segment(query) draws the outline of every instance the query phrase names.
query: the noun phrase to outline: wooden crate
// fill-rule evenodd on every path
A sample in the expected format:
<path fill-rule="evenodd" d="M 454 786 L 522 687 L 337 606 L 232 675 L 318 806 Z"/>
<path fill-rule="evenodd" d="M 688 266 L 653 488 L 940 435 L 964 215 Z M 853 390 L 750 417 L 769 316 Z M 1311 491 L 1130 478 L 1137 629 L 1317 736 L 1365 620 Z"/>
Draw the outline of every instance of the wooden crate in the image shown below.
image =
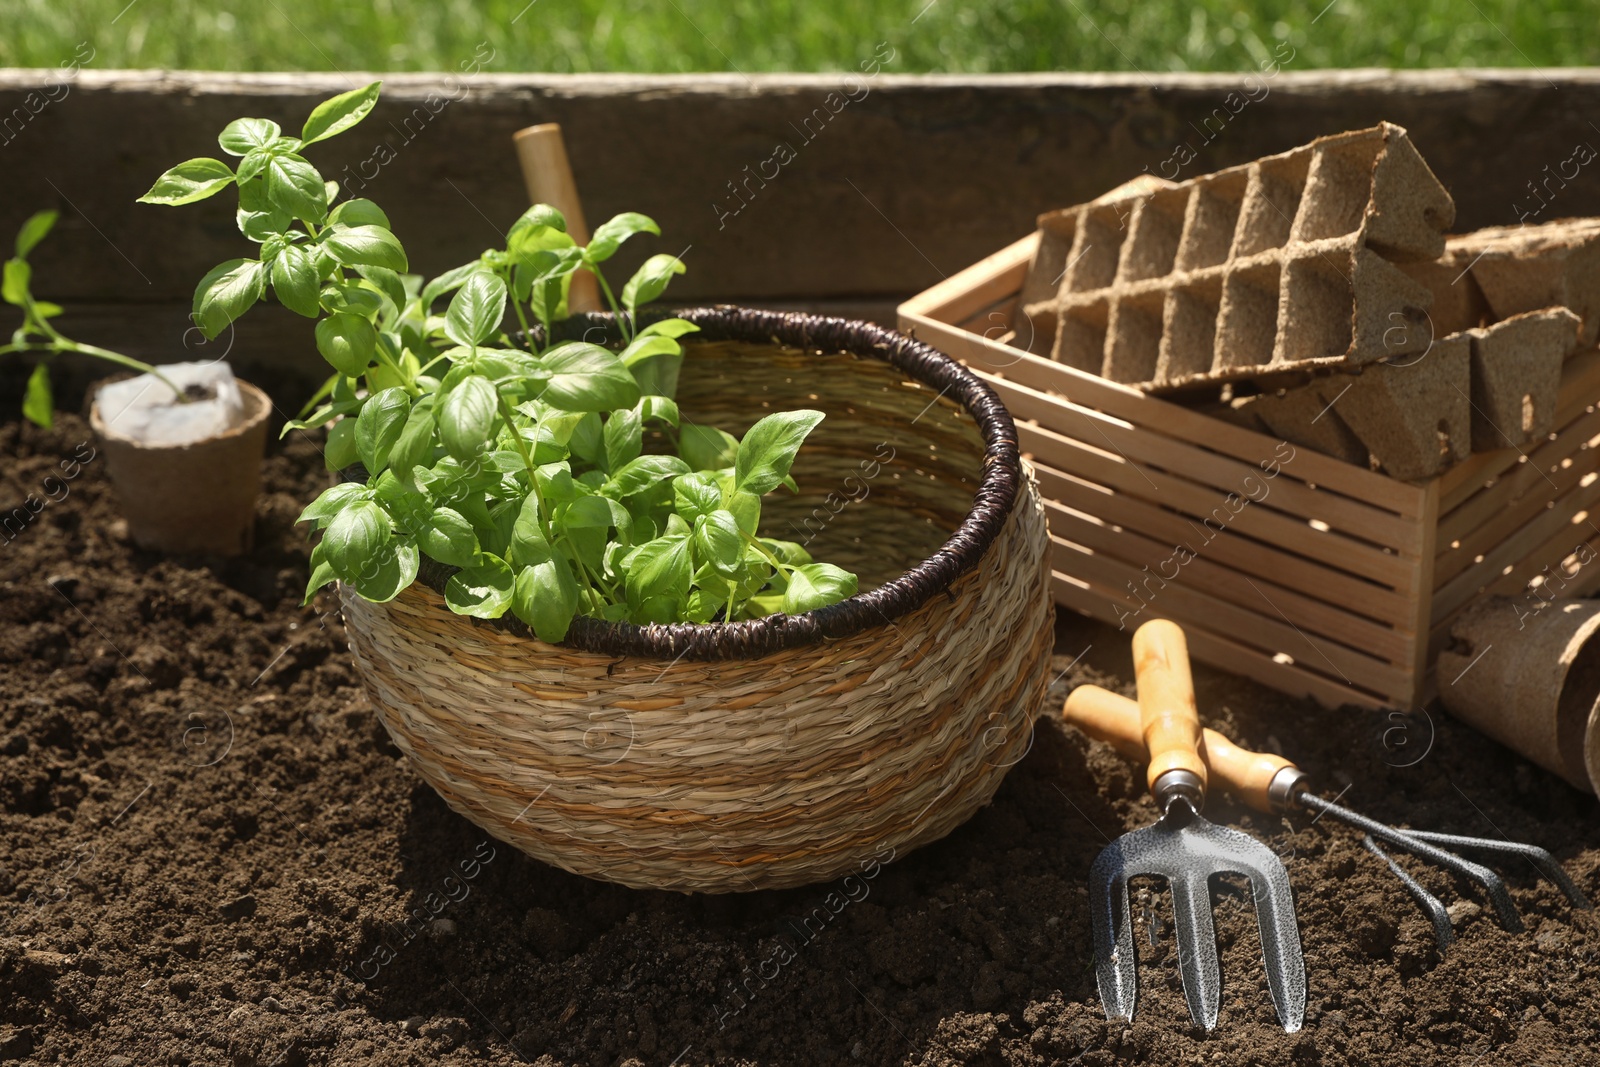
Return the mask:
<path fill-rule="evenodd" d="M 1026 321 L 1017 312 L 1017 296 L 1038 240 L 1033 234 L 900 305 L 900 327 L 968 365 L 996 388 L 1018 422 L 1021 448 L 1035 466 L 1049 513 L 1057 603 L 1127 630 L 1156 615 L 1184 625 L 1195 657 L 1323 704 L 1410 708 L 1436 695 L 1432 667 L 1454 616 L 1480 592 L 1535 596 L 1585 595 L 1600 587 L 1600 526 L 1587 513 L 1600 497 L 1600 352 L 1576 354 L 1565 367 L 1554 434 L 1536 447 L 1476 454 L 1436 479 L 1409 484 L 1067 367 L 1003 342 Z"/>

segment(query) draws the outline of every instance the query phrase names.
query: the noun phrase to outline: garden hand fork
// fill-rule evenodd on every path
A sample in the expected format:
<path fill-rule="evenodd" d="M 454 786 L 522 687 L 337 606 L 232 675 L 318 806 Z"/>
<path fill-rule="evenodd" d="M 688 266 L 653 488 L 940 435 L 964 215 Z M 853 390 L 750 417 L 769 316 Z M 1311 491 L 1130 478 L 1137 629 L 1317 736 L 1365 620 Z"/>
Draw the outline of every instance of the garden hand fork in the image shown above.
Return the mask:
<path fill-rule="evenodd" d="M 1257 914 L 1270 993 L 1284 1030 L 1296 1033 L 1302 1026 L 1306 1001 L 1305 972 L 1289 879 L 1281 860 L 1261 843 L 1239 831 L 1214 825 L 1199 815 L 1208 779 L 1184 633 L 1175 623 L 1156 619 L 1138 628 L 1133 640 L 1142 733 L 1150 759 L 1146 781 L 1163 814 L 1154 825 L 1125 834 L 1102 850 L 1090 870 L 1091 922 L 1095 947 L 1097 988 L 1108 1017 L 1132 1020 L 1137 996 L 1136 962 L 1128 892 L 1128 879 L 1139 876 L 1165 877 L 1172 893 L 1180 974 L 1192 1021 L 1208 1031 L 1215 1027 L 1220 1005 L 1220 968 L 1211 910 L 1209 878 L 1220 873 L 1239 873 L 1249 878 Z"/>
<path fill-rule="evenodd" d="M 1348 824 L 1364 833 L 1363 845 L 1386 863 L 1430 918 L 1441 953 L 1453 943 L 1452 923 L 1446 906 L 1392 859 L 1376 841 L 1380 840 L 1478 885 L 1486 894 L 1503 928 L 1518 932 L 1525 928 L 1502 878 L 1492 870 L 1446 849 L 1465 849 L 1525 860 L 1565 894 L 1575 908 L 1591 908 L 1588 898 L 1550 852 L 1537 846 L 1508 840 L 1435 833 L 1386 825 L 1309 792 L 1307 774 L 1283 756 L 1247 751 L 1216 731 L 1203 730 L 1205 757 L 1213 783 L 1225 787 L 1251 808 L 1271 814 L 1300 807 Z M 1140 759 L 1145 753 L 1139 704 L 1096 686 L 1078 686 L 1070 695 L 1063 710 L 1063 718 L 1098 740 L 1108 742 L 1128 758 Z"/>

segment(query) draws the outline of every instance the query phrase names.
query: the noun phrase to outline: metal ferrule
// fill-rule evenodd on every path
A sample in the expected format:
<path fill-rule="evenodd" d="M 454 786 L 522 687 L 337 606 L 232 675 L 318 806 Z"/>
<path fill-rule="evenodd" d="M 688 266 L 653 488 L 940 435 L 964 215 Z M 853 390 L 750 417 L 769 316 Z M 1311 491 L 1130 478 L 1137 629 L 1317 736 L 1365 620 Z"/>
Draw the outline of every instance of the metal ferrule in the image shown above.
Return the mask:
<path fill-rule="evenodd" d="M 1297 767 L 1283 767 L 1277 772 L 1269 784 L 1267 794 L 1269 801 L 1275 810 L 1286 810 L 1294 805 L 1297 794 L 1308 787 L 1308 775 Z"/>
<path fill-rule="evenodd" d="M 1175 769 L 1164 772 L 1152 786 L 1152 793 L 1160 806 L 1165 809 L 1172 800 L 1179 798 L 1186 800 L 1194 811 L 1198 812 L 1202 807 L 1205 795 L 1205 784 L 1198 776 L 1188 770 Z"/>

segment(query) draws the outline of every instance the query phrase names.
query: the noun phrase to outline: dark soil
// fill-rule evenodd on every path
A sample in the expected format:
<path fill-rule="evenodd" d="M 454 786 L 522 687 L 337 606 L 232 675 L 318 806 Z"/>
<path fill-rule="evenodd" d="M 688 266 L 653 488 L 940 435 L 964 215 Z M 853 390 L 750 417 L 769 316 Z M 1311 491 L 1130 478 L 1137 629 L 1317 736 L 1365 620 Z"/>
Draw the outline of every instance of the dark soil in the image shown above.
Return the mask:
<path fill-rule="evenodd" d="M 64 416 L 55 431 L 0 425 L 0 518 L 32 494 L 39 514 L 0 538 L 0 1060 L 96 1064 L 744 1063 L 749 1064 L 1600 1064 L 1600 938 L 1591 913 L 1575 912 L 1525 865 L 1506 870 L 1528 931 L 1505 933 L 1470 888 L 1429 877 L 1446 901 L 1463 901 L 1456 943 L 1442 959 L 1422 914 L 1351 831 L 1303 817 L 1263 818 L 1216 797 L 1208 813 L 1258 834 L 1285 857 L 1296 891 L 1311 988 L 1306 1030 L 1285 1036 L 1267 999 L 1249 895 L 1237 884 L 1219 887 L 1216 911 L 1226 987 L 1220 1025 L 1209 1037 L 1190 1028 L 1177 979 L 1169 903 L 1156 884 L 1138 899 L 1142 999 L 1132 1025 L 1105 1020 L 1094 991 L 1084 878 L 1107 837 L 1153 820 L 1137 769 L 1048 716 L 992 804 L 951 837 L 888 866 L 813 940 L 801 942 L 790 921 L 816 908 L 837 885 L 720 898 L 633 891 L 575 877 L 525 858 L 451 813 L 390 746 L 360 689 L 330 600 L 299 608 L 308 550 L 292 519 L 325 479 L 314 443 L 301 437 L 269 456 L 254 553 L 244 560 L 166 559 L 132 549 L 121 536 L 103 468 L 81 420 Z M 1589 894 L 1600 898 L 1600 812 L 1595 801 L 1437 713 L 1404 719 L 1317 709 L 1215 671 L 1199 671 L 1200 703 L 1212 721 L 1245 743 L 1289 753 L 1345 802 L 1383 819 L 1548 844 Z M 1069 684 L 1092 682 L 1131 692 L 1127 635 L 1068 617 L 1060 622 L 1058 702 Z"/>

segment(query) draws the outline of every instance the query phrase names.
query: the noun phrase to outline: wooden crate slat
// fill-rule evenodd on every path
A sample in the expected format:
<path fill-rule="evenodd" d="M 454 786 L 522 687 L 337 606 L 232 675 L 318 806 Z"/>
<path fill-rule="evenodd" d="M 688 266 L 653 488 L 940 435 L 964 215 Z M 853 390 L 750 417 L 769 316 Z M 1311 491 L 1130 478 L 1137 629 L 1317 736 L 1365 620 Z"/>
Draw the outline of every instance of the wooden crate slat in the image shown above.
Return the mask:
<path fill-rule="evenodd" d="M 900 305 L 899 312 L 952 324 L 971 317 L 976 309 L 1016 295 L 1019 291 L 1039 242 L 1038 231 L 1034 232 L 951 276 Z"/>
<path fill-rule="evenodd" d="M 1597 469 L 1592 455 L 1587 462 L 1549 472 L 1519 498 L 1500 501 L 1493 518 L 1476 529 L 1458 538 L 1459 548 L 1443 540 L 1445 533 L 1440 531 L 1440 548 L 1435 561 L 1435 584 L 1443 584 L 1472 566 L 1476 557 L 1487 553 L 1541 513 L 1553 508 L 1562 509 L 1569 503 L 1573 490 L 1583 488 L 1579 483 Z M 1484 495 L 1497 498 L 1492 492 L 1486 490 Z"/>
<path fill-rule="evenodd" d="M 1272 654 L 1282 653 L 1319 671 L 1327 667 L 1328 673 L 1353 686 L 1357 677 L 1366 685 L 1385 692 L 1406 689 L 1411 685 L 1411 671 L 1328 641 L 1316 642 L 1283 618 L 1269 601 L 1263 600 L 1260 612 L 1221 601 L 1178 584 L 1169 584 L 1153 597 L 1153 602 L 1171 602 L 1161 610 L 1190 613 L 1191 617 L 1209 619 L 1212 625 L 1223 628 L 1236 639 Z M 1065 575 L 1081 573 L 1102 585 L 1118 590 L 1145 577 L 1140 570 L 1106 555 L 1089 553 L 1052 533 L 1052 567 Z M 1141 603 L 1124 596 L 1121 603 L 1130 608 L 1139 608 L 1141 621 L 1144 613 Z"/>
<path fill-rule="evenodd" d="M 998 388 L 998 382 L 1008 382 L 1032 390 L 1056 404 L 1069 403 L 1083 409 L 1092 409 L 1125 421 L 1154 436 L 1168 438 L 1251 463 L 1272 454 L 1280 440 L 1102 378 L 986 340 L 994 365 L 972 367 Z M 1412 519 L 1420 515 L 1420 488 L 1308 449 L 1298 449 L 1296 476 L 1324 488 Z"/>
<path fill-rule="evenodd" d="M 1475 454 L 1441 475 L 1441 510 L 1448 515 L 1483 488 L 1484 484 L 1520 463 L 1520 454 L 1517 449 L 1510 448 Z M 1564 365 L 1553 425 L 1558 428 L 1567 426 L 1594 406 L 1600 398 L 1600 351 L 1575 354 Z"/>
<path fill-rule="evenodd" d="M 1463 546 L 1483 528 L 1501 518 L 1507 508 L 1532 496 L 1547 501 L 1561 493 L 1559 476 L 1576 470 L 1579 477 L 1597 467 L 1596 453 L 1586 447 L 1600 430 L 1600 411 L 1584 414 L 1556 438 L 1526 453 L 1526 460 L 1519 454 L 1507 473 L 1488 486 L 1484 487 L 1439 522 L 1440 559 L 1451 550 L 1451 542 L 1461 541 Z M 1562 462 L 1569 459 L 1573 462 L 1563 469 Z"/>
<path fill-rule="evenodd" d="M 1263 575 L 1226 567 L 1208 554 L 1200 554 L 1184 564 L 1150 570 L 1164 584 L 1182 585 L 1247 609 L 1259 609 L 1263 596 L 1290 623 L 1312 635 L 1378 656 L 1393 664 L 1407 663 L 1416 645 L 1414 634 L 1361 617 L 1272 582 Z M 1046 504 L 1051 531 L 1064 539 L 1143 570 L 1139 558 L 1156 562 L 1170 557 L 1171 548 L 1126 528 L 1118 528 L 1047 499 Z M 1174 577 L 1169 578 L 1161 570 L 1169 568 Z"/>
<path fill-rule="evenodd" d="M 1305 670 L 1296 664 L 1280 663 L 1215 634 L 1206 627 L 1203 617 L 1193 618 L 1171 613 L 1161 613 L 1158 617 L 1171 619 L 1184 627 L 1190 651 L 1195 659 L 1255 680 L 1282 692 L 1311 699 L 1331 709 L 1351 704 L 1379 709 L 1391 701 L 1385 694 L 1369 692 Z M 1053 574 L 1053 593 L 1057 603 L 1108 624 L 1116 625 L 1117 620 L 1109 610 L 1104 595 L 1058 572 Z"/>
<path fill-rule="evenodd" d="M 1101 420 L 1097 413 L 1065 407 L 1052 414 L 1049 426 L 1030 426 L 1031 449 L 1043 456 L 1059 455 L 1062 443 L 1079 442 L 1123 456 L 1141 474 L 1150 475 L 1156 467 L 1226 494 L 1246 495 L 1246 478 L 1262 481 L 1261 467 L 1211 455 L 1169 439 L 1154 438 L 1130 428 Z M 1319 490 L 1284 475 L 1306 450 L 1301 448 L 1273 481 L 1267 504 L 1257 505 L 1290 513 L 1304 520 L 1317 519 L 1336 529 L 1390 548 L 1406 558 L 1416 559 L 1418 535 L 1415 521 Z M 1029 400 L 1024 394 L 1001 392 L 1002 399 L 1017 418 L 1028 419 Z"/>
<path fill-rule="evenodd" d="M 989 338 L 997 338 L 1009 331 L 1015 297 L 1004 297 L 999 300 L 982 306 L 970 316 L 957 325 L 964 331 Z"/>
<path fill-rule="evenodd" d="M 1567 529 L 1573 547 L 1583 543 L 1595 520 L 1589 520 L 1575 527 L 1572 521 L 1573 514 L 1600 499 L 1600 480 L 1580 487 L 1566 497 L 1563 505 L 1546 511 L 1483 556 L 1483 560 L 1438 587 L 1432 603 L 1434 618 L 1452 613 L 1467 603 L 1480 589 L 1499 582 L 1502 571 L 1509 566 L 1513 567 L 1551 540 L 1558 540 Z"/>
<path fill-rule="evenodd" d="M 1484 595 L 1516 596 L 1524 593 L 1529 580 L 1546 567 L 1555 567 L 1577 549 L 1586 547 L 1593 558 L 1564 580 L 1563 585 L 1556 595 L 1562 598 L 1573 598 L 1590 596 L 1600 589 L 1600 532 L 1591 532 L 1587 540 L 1573 541 L 1562 530 L 1527 555 L 1510 573 L 1489 584 L 1484 591 Z M 1430 637 L 1430 659 L 1436 658 L 1447 642 L 1449 629 L 1467 605 L 1463 604 L 1452 611 L 1434 613 Z M 1530 599 L 1527 604 L 1531 611 L 1538 606 Z"/>
<path fill-rule="evenodd" d="M 1222 529 L 1251 539 L 1253 544 L 1280 546 L 1269 550 L 1268 563 L 1283 560 L 1282 573 L 1294 572 L 1309 583 L 1327 587 L 1310 591 L 1334 601 L 1369 600 L 1371 617 L 1392 621 L 1404 618 L 1411 598 L 1394 590 L 1418 589 L 1414 562 L 1335 532 L 1315 530 L 1297 517 L 1252 505 L 1242 508 Z M 1121 458 L 1072 442 L 1054 442 L 1056 459 L 1063 469 L 1046 462 L 1031 446 L 1038 441 L 1036 428 L 1020 423 L 1019 428 L 1023 451 L 1033 453 L 1032 465 L 1041 477 L 1041 489 L 1047 495 L 1078 485 L 1099 485 L 1109 488 L 1108 499 L 1125 510 L 1140 508 L 1147 514 L 1178 531 L 1215 514 L 1216 509 L 1227 510 L 1214 490 L 1157 470 L 1146 472 L 1149 482 Z M 1310 561 L 1302 571 L 1291 565 L 1302 557 Z"/>
<path fill-rule="evenodd" d="M 1249 573 L 1259 574 L 1276 583 L 1302 591 L 1306 595 L 1384 625 L 1403 627 L 1409 620 L 1415 600 L 1389 588 L 1322 565 L 1240 533 L 1233 524 L 1218 531 L 1210 529 L 1212 540 L 1205 542 L 1193 519 L 1157 507 L 1126 493 L 1113 492 L 1036 462 L 1032 464 L 1044 496 L 1065 506 L 1160 540 L 1169 555 L 1179 545 Z"/>

